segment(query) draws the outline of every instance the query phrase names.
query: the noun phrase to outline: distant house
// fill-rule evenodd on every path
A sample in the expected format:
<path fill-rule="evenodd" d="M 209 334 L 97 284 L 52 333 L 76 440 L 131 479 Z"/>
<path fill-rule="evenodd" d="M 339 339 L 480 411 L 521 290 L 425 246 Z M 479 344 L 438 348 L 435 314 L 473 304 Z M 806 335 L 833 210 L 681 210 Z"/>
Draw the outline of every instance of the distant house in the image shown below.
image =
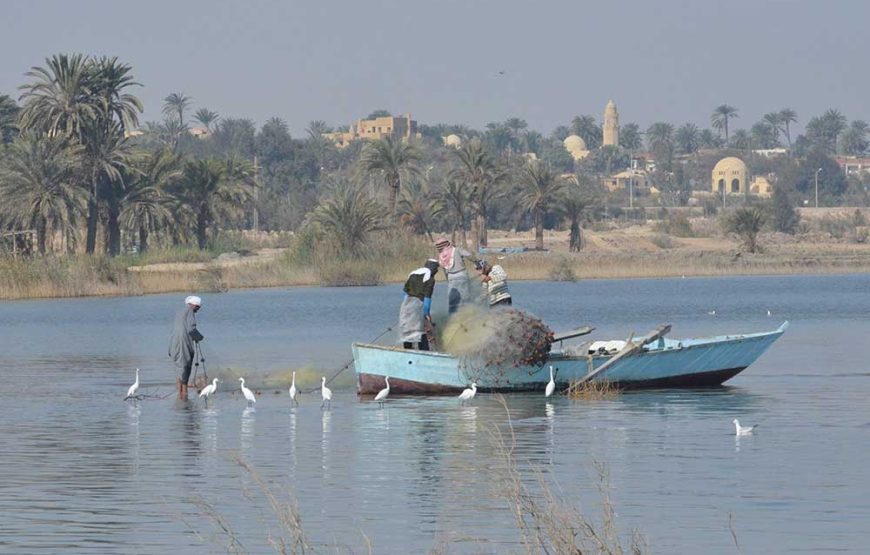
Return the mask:
<path fill-rule="evenodd" d="M 188 129 L 188 133 L 192 136 L 196 138 L 203 139 L 207 138 L 210 134 L 210 132 L 207 128 L 203 127 L 192 127 Z"/>
<path fill-rule="evenodd" d="M 835 159 L 838 164 L 847 176 L 852 174 L 856 174 L 862 172 L 870 172 L 870 158 L 866 157 L 852 156 L 836 156 Z"/>
<path fill-rule="evenodd" d="M 611 191 L 631 191 L 636 194 L 640 192 L 647 192 L 650 188 L 647 171 L 638 169 L 627 169 L 608 177 L 604 178 L 604 186 Z"/>
<path fill-rule="evenodd" d="M 367 140 L 378 139 L 390 136 L 403 139 L 420 138 L 417 128 L 417 122 L 411 118 L 411 113 L 402 116 L 387 116 L 366 120 L 359 120 L 349 126 L 348 131 L 344 132 L 323 133 L 324 138 L 333 141 L 337 147 L 343 148 L 355 140 Z"/>
<path fill-rule="evenodd" d="M 766 158 L 773 158 L 783 156 L 787 156 L 789 152 L 787 148 L 774 148 L 770 149 L 756 149 L 752 150 L 752 153 Z"/>

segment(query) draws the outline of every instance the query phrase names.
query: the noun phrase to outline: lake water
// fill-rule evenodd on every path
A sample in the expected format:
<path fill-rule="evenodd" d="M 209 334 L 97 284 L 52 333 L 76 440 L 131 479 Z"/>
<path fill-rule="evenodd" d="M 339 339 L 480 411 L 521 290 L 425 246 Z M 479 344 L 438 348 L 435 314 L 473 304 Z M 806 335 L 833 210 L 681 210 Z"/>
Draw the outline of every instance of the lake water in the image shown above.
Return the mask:
<path fill-rule="evenodd" d="M 450 397 L 392 399 L 383 410 L 358 399 L 353 391 L 337 391 L 330 411 L 320 411 L 318 394 L 305 395 L 293 410 L 286 395 L 263 394 L 252 412 L 225 382 L 211 406 L 177 404 L 174 399 L 121 402 L 138 366 L 146 392 L 168 394 L 174 377 L 165 354 L 171 318 L 184 296 L 0 302 L 0 553 L 223 552 L 227 542 L 193 499 L 197 494 L 227 520 L 248 553 L 271 552 L 267 539 L 276 524 L 253 478 L 233 461 L 236 455 L 248 460 L 281 500 L 292 490 L 309 540 L 326 551 L 365 552 L 365 533 L 377 553 L 421 553 L 447 541 L 449 554 L 521 552 L 510 508 L 495 494 L 491 429 L 507 425 L 506 413 L 493 396 L 482 395 L 463 409 Z M 597 326 L 596 338 L 623 338 L 670 321 L 673 338 L 770 330 L 789 319 L 792 328 L 754 365 L 723 388 L 710 390 L 630 392 L 606 401 L 545 400 L 541 394 L 508 396 L 522 476 L 533 483 L 539 471 L 567 501 L 580 503 L 590 516 L 599 518 L 596 462 L 606 464 L 620 528 L 640 530 L 655 553 L 736 553 L 728 516 L 744 553 L 865 552 L 870 544 L 870 323 L 870 275 L 646 280 L 511 284 L 517 305 L 540 316 L 557 330 L 588 324 Z M 251 375 L 307 365 L 334 370 L 348 359 L 352 340 L 370 340 L 395 319 L 401 297 L 399 285 L 372 288 L 255 290 L 205 296 L 199 319 L 210 368 L 243 368 Z M 753 437 L 734 438 L 731 419 L 762 424 Z M 443 311 L 444 290 L 437 290 L 436 305 Z"/>

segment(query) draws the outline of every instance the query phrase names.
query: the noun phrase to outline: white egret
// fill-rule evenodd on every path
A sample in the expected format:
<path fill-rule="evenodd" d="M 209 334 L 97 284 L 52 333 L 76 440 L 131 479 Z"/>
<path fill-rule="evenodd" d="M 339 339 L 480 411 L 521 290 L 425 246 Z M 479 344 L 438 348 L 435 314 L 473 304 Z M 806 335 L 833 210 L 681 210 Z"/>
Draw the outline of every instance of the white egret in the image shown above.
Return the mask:
<path fill-rule="evenodd" d="M 711 316 L 715 316 L 716 314 L 716 309 L 707 312 L 707 314 Z"/>
<path fill-rule="evenodd" d="M 738 419 L 734 418 L 733 422 L 735 426 L 736 434 L 734 435 L 741 436 L 752 435 L 754 431 L 758 426 L 757 424 L 752 426 L 741 426 Z"/>
<path fill-rule="evenodd" d="M 134 397 L 137 393 L 140 385 L 139 378 L 139 370 L 137 367 L 136 372 L 136 377 L 135 381 L 128 390 L 126 398 L 130 398 Z"/>
<path fill-rule="evenodd" d="M 767 316 L 770 317 L 772 316 L 772 314 L 769 308 L 767 311 Z"/>
<path fill-rule="evenodd" d="M 243 394 L 247 401 L 249 406 L 253 403 L 256 403 L 256 399 L 252 391 L 244 385 L 245 381 L 243 377 L 240 377 L 239 380 L 241 384 L 240 387 Z"/>
<path fill-rule="evenodd" d="M 321 410 L 326 404 L 327 408 L 331 408 L 332 390 L 326 386 L 326 379 L 323 375 L 322 380 L 321 392 L 322 398 Z"/>
<path fill-rule="evenodd" d="M 292 376 L 292 381 L 291 385 L 289 389 L 289 394 L 292 402 L 298 405 L 297 394 L 298 396 L 298 391 L 295 385 L 295 381 L 296 373 L 297 372 L 293 371 Z"/>
<path fill-rule="evenodd" d="M 553 394 L 555 390 L 555 386 L 553 370 L 552 364 L 549 369 L 550 375 L 550 380 L 547 385 L 545 391 L 545 397 L 549 397 Z"/>
<path fill-rule="evenodd" d="M 465 402 L 474 398 L 476 394 L 477 389 L 476 382 L 472 382 L 471 388 L 465 388 L 458 398 L 461 404 L 464 404 Z"/>
<path fill-rule="evenodd" d="M 199 399 L 205 397 L 206 401 L 211 395 L 215 393 L 217 388 L 218 378 L 214 378 L 212 384 L 205 386 L 201 391 L 199 395 Z"/>
<path fill-rule="evenodd" d="M 388 376 L 385 376 L 385 381 L 386 387 L 378 392 L 374 400 L 379 403 L 381 407 L 383 407 L 384 401 L 388 396 L 390 392 L 390 387 L 388 379 Z"/>

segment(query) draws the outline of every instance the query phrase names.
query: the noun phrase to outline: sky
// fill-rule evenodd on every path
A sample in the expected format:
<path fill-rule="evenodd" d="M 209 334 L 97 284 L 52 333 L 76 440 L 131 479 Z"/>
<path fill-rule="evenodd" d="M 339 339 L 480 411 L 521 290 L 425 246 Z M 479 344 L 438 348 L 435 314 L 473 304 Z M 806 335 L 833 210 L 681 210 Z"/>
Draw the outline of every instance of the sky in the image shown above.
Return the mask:
<path fill-rule="evenodd" d="M 3 0 L 0 25 L 0 93 L 18 96 L 25 72 L 55 53 L 80 53 L 116 56 L 132 65 L 135 78 L 144 86 L 135 91 L 145 104 L 143 121 L 161 119 L 162 98 L 173 91 L 192 96 L 194 109 L 206 107 L 226 117 L 248 117 L 260 124 L 274 115 L 287 121 L 293 135 L 302 135 L 309 121 L 317 119 L 341 126 L 381 108 L 396 114 L 410 113 L 420 124 L 461 123 L 475 127 L 517 116 L 545 134 L 579 114 L 593 114 L 600 120 L 608 98 L 617 102 L 621 123 L 636 122 L 643 128 L 656 121 L 689 122 L 708 128 L 713 107 L 725 103 L 738 107 L 740 116 L 731 129 L 749 127 L 765 113 L 789 107 L 799 113 L 798 129 L 812 116 L 836 107 L 850 119 L 869 119 L 867 54 L 870 2 L 775 1 L 765 0 L 694 1 L 650 0 L 617 1 L 419 0 L 261 0 L 251 1 L 199 0 L 95 1 Z"/>

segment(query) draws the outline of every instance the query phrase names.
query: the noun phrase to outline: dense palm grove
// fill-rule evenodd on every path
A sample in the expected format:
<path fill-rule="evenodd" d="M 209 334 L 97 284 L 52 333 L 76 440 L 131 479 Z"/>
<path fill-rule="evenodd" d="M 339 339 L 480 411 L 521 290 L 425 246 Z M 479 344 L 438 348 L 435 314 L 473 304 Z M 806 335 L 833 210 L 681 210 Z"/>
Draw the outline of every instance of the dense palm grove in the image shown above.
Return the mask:
<path fill-rule="evenodd" d="M 487 244 L 487 229 L 535 229 L 537 246 L 542 249 L 544 227 L 569 228 L 571 248 L 581 248 L 583 222 L 626 212 L 626 192 L 606 192 L 599 178 L 628 167 L 633 159 L 656 160 L 649 180 L 663 193 L 640 204 L 674 207 L 688 204 L 692 189 L 707 189 L 712 165 L 725 154 L 744 157 L 753 174 L 776 176 L 777 203 L 795 204 L 807 195 L 817 175 L 823 204 L 866 205 L 865 182 L 859 177 L 846 177 L 831 157 L 835 153 L 858 155 L 868 151 L 868 124 L 831 110 L 809 120 L 802 135 L 791 137 L 799 116 L 789 108 L 770 113 L 748 129 L 734 128 L 740 112 L 727 104 L 713 110 L 710 129 L 656 122 L 643 132 L 635 123 L 621 125 L 619 145 L 602 147 L 602 129 L 594 116 L 579 116 L 545 136 L 529 128 L 524 120 L 512 118 L 477 131 L 461 125 L 420 125 L 421 138 L 410 142 L 386 138 L 337 149 L 323 134 L 332 130 L 322 120 L 309 123 L 305 138 L 291 138 L 286 122 L 274 117 L 258 128 L 250 119 L 224 117 L 178 92 L 165 97 L 162 122 L 139 123 L 142 109 L 132 68 L 115 58 L 58 54 L 28 72 L 18 99 L 0 94 L 0 228 L 7 231 L 34 230 L 37 252 L 122 253 L 183 244 L 205 249 L 221 229 L 309 230 L 345 254 L 360 255 L 372 233 L 390 228 L 431 238 L 435 230 L 453 232 L 460 243 Z M 576 163 L 561 143 L 572 132 L 584 139 L 592 154 Z M 788 146 L 791 156 L 769 159 L 750 155 L 752 150 Z M 463 139 L 460 148 L 444 147 L 442 137 L 455 133 Z M 189 132 L 194 123 L 207 131 L 200 137 Z"/>

